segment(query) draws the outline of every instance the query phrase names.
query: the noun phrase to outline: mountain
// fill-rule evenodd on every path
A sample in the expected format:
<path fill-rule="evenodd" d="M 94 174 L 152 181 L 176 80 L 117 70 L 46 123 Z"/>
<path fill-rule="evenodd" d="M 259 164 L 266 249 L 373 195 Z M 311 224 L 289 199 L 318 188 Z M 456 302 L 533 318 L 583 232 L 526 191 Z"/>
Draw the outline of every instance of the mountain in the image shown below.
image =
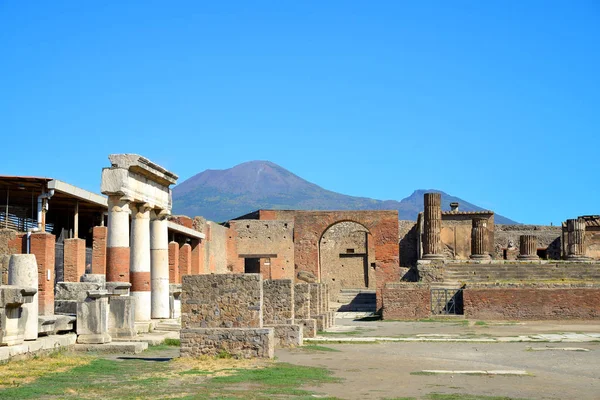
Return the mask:
<path fill-rule="evenodd" d="M 192 216 L 200 215 L 210 220 L 221 222 L 237 217 L 259 209 L 349 210 L 398 210 L 400 220 L 416 220 L 418 214 L 423 208 L 423 192 L 440 192 L 442 196 L 442 209 L 448 210 L 450 202 L 460 202 L 460 210 L 477 211 L 483 209 L 462 199 L 437 190 L 417 190 L 408 197 L 400 201 L 390 200 L 383 201 L 362 197 L 349 196 L 327 190 L 303 179 L 280 166 L 268 161 L 250 161 L 225 170 L 207 170 L 192 177 L 173 188 L 173 214 L 182 214 Z M 516 224 L 511 220 L 496 213 L 495 222 L 501 224 Z"/>

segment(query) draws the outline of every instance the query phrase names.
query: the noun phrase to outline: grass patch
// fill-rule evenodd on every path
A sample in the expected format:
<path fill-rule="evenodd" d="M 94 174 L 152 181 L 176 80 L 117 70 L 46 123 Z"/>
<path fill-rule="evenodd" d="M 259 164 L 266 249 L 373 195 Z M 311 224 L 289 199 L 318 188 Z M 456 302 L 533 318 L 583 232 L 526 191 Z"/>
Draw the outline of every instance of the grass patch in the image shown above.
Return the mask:
<path fill-rule="evenodd" d="M 360 335 L 367 332 L 373 331 L 375 329 L 371 329 L 361 328 L 360 327 L 355 330 L 350 331 L 334 332 L 322 331 L 318 331 L 317 334 L 323 336 L 353 336 Z"/>
<path fill-rule="evenodd" d="M 476 321 L 474 324 L 474 325 L 479 326 L 488 326 L 488 324 L 484 321 Z"/>
<path fill-rule="evenodd" d="M 447 323 L 456 325 L 461 326 L 467 326 L 469 325 L 469 321 L 464 319 L 436 318 L 429 318 L 425 319 L 419 319 L 418 322 L 437 323 Z"/>
<path fill-rule="evenodd" d="M 340 350 L 334 349 L 329 347 L 313 344 L 308 344 L 298 348 L 296 349 L 311 352 L 340 352 Z"/>

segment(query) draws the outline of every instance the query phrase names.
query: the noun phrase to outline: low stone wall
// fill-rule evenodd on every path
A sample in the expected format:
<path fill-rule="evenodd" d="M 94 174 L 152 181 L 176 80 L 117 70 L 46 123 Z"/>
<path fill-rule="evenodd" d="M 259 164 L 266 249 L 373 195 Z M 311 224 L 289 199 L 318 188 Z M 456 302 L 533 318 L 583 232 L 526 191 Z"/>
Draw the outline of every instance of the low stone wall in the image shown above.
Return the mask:
<path fill-rule="evenodd" d="M 474 319 L 495 320 L 529 320 L 600 319 L 600 287 L 588 288 L 546 288 L 512 287 L 472 288 L 467 287 L 463 292 L 464 311 L 465 317 Z"/>
<path fill-rule="evenodd" d="M 305 319 L 301 319 L 295 318 L 294 323 L 301 326 L 302 328 L 302 332 L 303 338 L 312 338 L 316 337 L 317 333 L 317 322 L 315 319 L 309 318 Z"/>
<path fill-rule="evenodd" d="M 190 329 L 182 329 L 180 335 L 181 346 L 180 349 L 180 357 L 216 356 L 222 353 L 227 353 L 237 358 L 274 358 L 274 353 L 275 337 L 273 328 L 192 328 Z"/>
<path fill-rule="evenodd" d="M 263 320 L 264 324 L 284 324 L 286 321 L 294 319 L 294 284 L 292 280 L 288 279 L 283 279 L 279 280 L 267 280 L 263 281 L 263 295 L 264 299 L 263 314 Z"/>
<path fill-rule="evenodd" d="M 305 319 L 310 317 L 310 284 L 306 283 L 299 283 L 295 284 L 294 293 L 295 309 L 294 307 L 295 318 L 300 319 Z"/>
<path fill-rule="evenodd" d="M 297 324 L 275 324 L 269 325 L 264 327 L 274 328 L 274 343 L 275 347 L 291 347 L 302 346 L 303 342 L 303 327 Z"/>
<path fill-rule="evenodd" d="M 383 290 L 383 306 L 382 319 L 413 319 L 426 318 L 430 317 L 431 311 L 431 297 L 430 286 L 426 284 L 414 283 L 387 283 Z"/>
<path fill-rule="evenodd" d="M 182 328 L 261 328 L 263 323 L 262 309 L 263 295 L 263 286 L 260 274 L 226 274 L 212 275 L 184 275 L 182 283 L 181 308 L 182 316 Z"/>

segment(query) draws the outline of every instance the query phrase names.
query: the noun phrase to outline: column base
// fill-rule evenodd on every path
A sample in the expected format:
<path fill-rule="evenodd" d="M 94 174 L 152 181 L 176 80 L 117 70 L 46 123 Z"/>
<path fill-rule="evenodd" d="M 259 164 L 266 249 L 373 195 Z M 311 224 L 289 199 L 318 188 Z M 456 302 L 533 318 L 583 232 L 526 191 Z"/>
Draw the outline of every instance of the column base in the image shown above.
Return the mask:
<path fill-rule="evenodd" d="M 475 260 L 491 260 L 491 256 L 489 254 L 485 254 L 479 255 L 480 254 L 476 254 L 474 255 L 470 255 L 470 259 Z"/>
<path fill-rule="evenodd" d="M 78 335 L 77 339 L 77 343 L 84 344 L 100 344 L 109 343 L 112 341 L 112 337 L 107 333 L 101 333 L 99 334 L 84 334 Z"/>
<path fill-rule="evenodd" d="M 422 259 L 427 260 L 441 260 L 445 259 L 445 256 L 442 254 L 424 254 L 422 257 Z"/>
<path fill-rule="evenodd" d="M 590 261 L 591 259 L 590 257 L 578 255 L 571 255 L 567 256 L 567 258 L 568 261 Z"/>
<path fill-rule="evenodd" d="M 526 261 L 535 261 L 540 259 L 539 256 L 535 255 L 518 255 L 517 258 L 517 260 Z"/>

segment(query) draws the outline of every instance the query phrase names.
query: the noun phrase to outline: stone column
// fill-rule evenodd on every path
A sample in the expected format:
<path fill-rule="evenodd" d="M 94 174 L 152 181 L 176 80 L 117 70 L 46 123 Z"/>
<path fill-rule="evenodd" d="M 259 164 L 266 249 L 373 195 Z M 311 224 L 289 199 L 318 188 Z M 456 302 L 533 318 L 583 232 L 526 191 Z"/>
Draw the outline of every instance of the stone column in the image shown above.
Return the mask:
<path fill-rule="evenodd" d="M 520 253 L 517 258 L 521 260 L 537 260 L 540 258 L 537 254 L 537 237 L 533 235 L 520 235 Z"/>
<path fill-rule="evenodd" d="M 424 193 L 424 222 L 423 245 L 423 259 L 442 259 L 444 258 L 441 239 L 441 227 L 442 223 L 441 212 L 441 193 Z"/>
<path fill-rule="evenodd" d="M 150 256 L 150 208 L 145 204 L 136 203 L 130 205 L 132 215 L 131 224 L 131 247 L 130 274 L 131 290 L 130 294 L 135 300 L 135 321 L 149 321 L 151 318 L 151 278 L 150 267 L 151 263 Z"/>
<path fill-rule="evenodd" d="M 168 241 L 167 214 L 166 210 L 157 210 L 152 211 L 150 226 L 151 271 L 151 317 L 155 319 L 165 318 L 169 318 L 170 313 L 169 304 L 169 276 L 168 253 Z"/>
<path fill-rule="evenodd" d="M 585 231 L 586 227 L 584 219 L 567 219 L 568 243 L 568 250 L 567 259 L 574 261 L 581 260 L 585 260 L 589 258 L 585 256 L 586 249 L 585 246 Z"/>
<path fill-rule="evenodd" d="M 487 250 L 487 218 L 473 218 L 472 222 L 471 241 L 471 252 L 470 259 L 476 259 L 483 260 L 492 258 Z"/>
<path fill-rule="evenodd" d="M 35 255 L 31 254 L 15 254 L 10 257 L 8 279 L 9 285 L 31 288 L 38 288 L 38 267 Z M 39 308 L 37 292 L 33 297 L 33 301 L 22 305 L 22 313 L 21 318 L 25 319 L 25 324 L 24 340 L 36 340 L 38 337 L 38 310 Z"/>
<path fill-rule="evenodd" d="M 130 266 L 129 229 L 129 213 L 130 215 L 129 201 L 125 200 L 119 195 L 110 195 L 108 198 L 108 226 L 107 251 L 106 282 L 129 282 L 130 278 L 129 274 Z"/>

